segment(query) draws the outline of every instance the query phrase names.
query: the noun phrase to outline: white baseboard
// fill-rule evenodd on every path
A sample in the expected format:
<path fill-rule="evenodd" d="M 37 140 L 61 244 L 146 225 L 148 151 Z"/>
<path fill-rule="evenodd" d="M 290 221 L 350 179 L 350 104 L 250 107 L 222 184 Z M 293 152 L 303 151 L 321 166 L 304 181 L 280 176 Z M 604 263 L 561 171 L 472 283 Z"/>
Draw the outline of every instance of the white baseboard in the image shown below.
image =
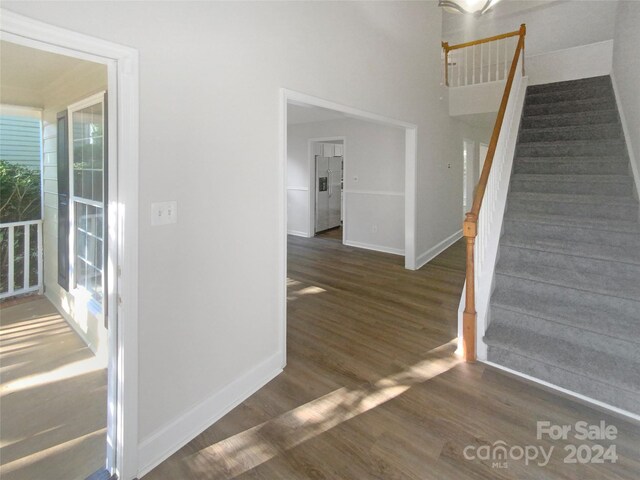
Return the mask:
<path fill-rule="evenodd" d="M 296 236 L 308 238 L 310 237 L 308 233 L 306 232 L 294 230 L 288 230 L 286 234 Z"/>
<path fill-rule="evenodd" d="M 359 248 L 387 253 L 404 256 L 404 250 L 396 248 L 383 246 L 364 243 L 361 242 L 349 241 L 344 240 L 343 244 L 345 245 L 354 247 Z"/>
<path fill-rule="evenodd" d="M 445 250 L 448 248 L 462 237 L 462 228 L 460 230 L 451 235 L 433 247 L 428 250 L 417 257 L 416 262 L 416 270 L 422 267 Z"/>
<path fill-rule="evenodd" d="M 495 368 L 544 386 L 548 388 L 576 398 L 584 402 L 592 404 L 615 413 L 621 416 L 632 419 L 636 421 L 640 421 L 640 416 L 631 412 L 627 411 L 576 392 L 564 388 L 526 374 L 486 360 L 479 360 L 480 362 Z"/>
<path fill-rule="evenodd" d="M 140 442 L 139 449 L 139 471 L 138 476 L 142 477 L 246 399 L 270 381 L 282 371 L 282 353 L 278 352 L 224 388 L 204 400 L 185 413 Z"/>
<path fill-rule="evenodd" d="M 619 92 L 614 74 L 611 71 L 611 79 L 619 115 L 622 126 L 633 176 L 634 178 L 637 195 L 640 201 L 640 173 L 633 148 L 632 142 L 625 117 L 622 103 L 620 97 Z"/>

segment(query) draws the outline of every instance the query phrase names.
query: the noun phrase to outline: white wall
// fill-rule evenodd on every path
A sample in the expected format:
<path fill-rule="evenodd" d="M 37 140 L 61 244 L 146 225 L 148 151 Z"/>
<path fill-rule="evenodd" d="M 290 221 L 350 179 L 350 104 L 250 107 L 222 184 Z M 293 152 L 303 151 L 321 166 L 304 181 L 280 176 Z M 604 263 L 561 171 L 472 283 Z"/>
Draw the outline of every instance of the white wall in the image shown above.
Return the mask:
<path fill-rule="evenodd" d="M 140 110 L 139 407 L 140 463 L 143 471 L 265 381 L 282 366 L 283 326 L 280 270 L 284 262 L 284 203 L 279 154 L 279 89 L 283 87 L 418 125 L 417 206 L 417 252 L 429 252 L 460 230 L 462 162 L 453 163 L 462 141 L 452 133 L 445 90 L 440 84 L 441 10 L 435 2 L 226 2 L 4 2 L 2 7 L 46 22 L 137 48 L 140 53 Z M 150 226 L 150 202 L 177 199 L 179 216 L 178 224 L 160 227 Z"/>
<path fill-rule="evenodd" d="M 624 127 L 637 189 L 640 195 L 640 56 L 637 49 L 640 44 L 640 2 L 632 1 L 620 1 L 616 22 L 616 29 L 614 42 L 613 63 L 613 78 L 617 96 L 618 104 Z"/>
<path fill-rule="evenodd" d="M 488 13 L 478 18 L 468 16 L 445 13 L 443 17 L 443 40 L 453 44 L 477 39 L 517 30 L 522 22 L 527 24 L 526 47 L 526 55 L 534 55 L 612 39 L 614 35 L 614 29 L 617 5 L 618 1 L 596 0 L 555 0 L 535 1 L 503 0 Z"/>
<path fill-rule="evenodd" d="M 404 253 L 404 188 L 405 130 L 352 119 L 288 125 L 288 184 L 296 190 L 288 189 L 289 231 L 301 232 L 306 236 L 312 236 L 310 212 L 314 209 L 312 189 L 314 178 L 308 147 L 309 138 L 344 136 L 346 146 L 344 188 L 345 226 L 345 244 L 400 254 Z M 299 190 L 300 185 L 306 187 L 306 191 Z"/>
<path fill-rule="evenodd" d="M 606 40 L 601 42 L 530 56 L 526 57 L 526 72 L 529 79 L 529 85 L 535 85 L 607 75 L 611 74 L 613 53 L 613 40 Z"/>

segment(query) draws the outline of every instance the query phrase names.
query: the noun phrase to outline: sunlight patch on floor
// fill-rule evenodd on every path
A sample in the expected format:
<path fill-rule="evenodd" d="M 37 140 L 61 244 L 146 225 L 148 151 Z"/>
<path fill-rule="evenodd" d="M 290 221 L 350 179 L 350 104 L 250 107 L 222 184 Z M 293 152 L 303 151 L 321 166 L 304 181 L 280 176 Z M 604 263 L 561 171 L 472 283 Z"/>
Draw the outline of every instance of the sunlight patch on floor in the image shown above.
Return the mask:
<path fill-rule="evenodd" d="M 91 433 L 90 433 L 45 449 L 2 465 L 2 470 L 4 474 L 8 474 L 18 469 L 24 468 L 32 464 L 52 456 L 57 455 L 80 445 L 93 437 L 101 436 L 106 434 L 106 428 L 104 428 Z"/>
<path fill-rule="evenodd" d="M 355 389 L 341 388 L 261 424 L 207 447 L 187 457 L 183 461 L 194 475 L 212 475 L 219 474 L 221 478 L 232 478 L 250 470 L 273 458 L 279 454 L 323 433 L 340 424 L 381 405 L 401 395 L 412 387 L 435 377 L 451 369 L 461 361 L 453 352 L 457 339 L 430 351 L 425 359 L 399 373 L 383 378 L 372 384 L 367 384 Z"/>
<path fill-rule="evenodd" d="M 90 358 L 74 362 L 52 370 L 47 372 L 35 374 L 8 382 L 0 385 L 0 397 L 27 389 L 38 387 L 97 371 L 106 368 L 105 360 L 97 357 Z"/>

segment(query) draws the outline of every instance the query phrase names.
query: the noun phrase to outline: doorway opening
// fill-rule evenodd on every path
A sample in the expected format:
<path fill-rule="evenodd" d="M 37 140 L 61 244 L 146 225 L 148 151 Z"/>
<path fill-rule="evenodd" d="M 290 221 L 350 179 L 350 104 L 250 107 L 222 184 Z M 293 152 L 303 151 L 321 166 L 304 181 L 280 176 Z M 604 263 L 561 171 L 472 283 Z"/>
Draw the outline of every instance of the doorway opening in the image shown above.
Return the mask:
<path fill-rule="evenodd" d="M 8 254 L 3 271 L 3 323 L 3 358 L 13 362 L 9 378 L 3 375 L 3 433 L 21 441 L 2 441 L 2 472 L 9 478 L 84 478 L 95 473 L 127 479 L 137 476 L 137 156 L 137 51 L 50 25 L 3 10 L 0 19 L 0 40 L 3 44 L 2 69 L 2 103 L 14 105 L 2 109 L 3 132 L 12 145 L 1 149 L 4 180 L 15 183 L 16 198 L 24 199 L 25 185 L 40 208 L 33 210 L 18 209 L 19 219 L 2 223 L 2 238 Z M 38 112 L 37 145 L 26 141 L 25 122 L 16 106 Z M 21 159 L 35 155 L 39 162 L 21 165 Z M 5 422 L 5 415 L 20 417 L 17 422 Z"/>
<path fill-rule="evenodd" d="M 405 269 L 416 269 L 415 247 L 416 205 L 416 145 L 417 129 L 415 125 L 363 111 L 296 92 L 283 89 L 281 93 L 282 215 L 282 246 L 280 307 L 283 319 L 281 337 L 282 363 L 286 364 L 286 345 L 287 289 L 299 281 L 288 278 L 288 258 L 287 235 L 297 251 L 304 250 L 304 238 L 329 236 L 341 229 L 338 239 L 355 254 L 372 250 L 401 256 Z M 388 261 L 393 264 L 397 261 L 389 256 Z M 299 242 L 295 237 L 304 237 Z"/>

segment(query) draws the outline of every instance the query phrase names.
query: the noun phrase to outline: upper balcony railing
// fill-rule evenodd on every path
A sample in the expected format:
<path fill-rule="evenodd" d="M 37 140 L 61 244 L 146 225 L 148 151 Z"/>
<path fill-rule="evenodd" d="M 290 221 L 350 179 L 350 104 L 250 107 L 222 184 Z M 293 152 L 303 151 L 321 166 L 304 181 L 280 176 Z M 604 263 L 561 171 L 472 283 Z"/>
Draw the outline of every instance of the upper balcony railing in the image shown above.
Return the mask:
<path fill-rule="evenodd" d="M 478 40 L 454 45 L 450 45 L 446 42 L 441 43 L 444 51 L 444 81 L 447 86 L 454 87 L 473 85 L 506 80 L 513 62 L 513 53 L 519 44 L 524 25 L 522 25 L 520 30 Z"/>

